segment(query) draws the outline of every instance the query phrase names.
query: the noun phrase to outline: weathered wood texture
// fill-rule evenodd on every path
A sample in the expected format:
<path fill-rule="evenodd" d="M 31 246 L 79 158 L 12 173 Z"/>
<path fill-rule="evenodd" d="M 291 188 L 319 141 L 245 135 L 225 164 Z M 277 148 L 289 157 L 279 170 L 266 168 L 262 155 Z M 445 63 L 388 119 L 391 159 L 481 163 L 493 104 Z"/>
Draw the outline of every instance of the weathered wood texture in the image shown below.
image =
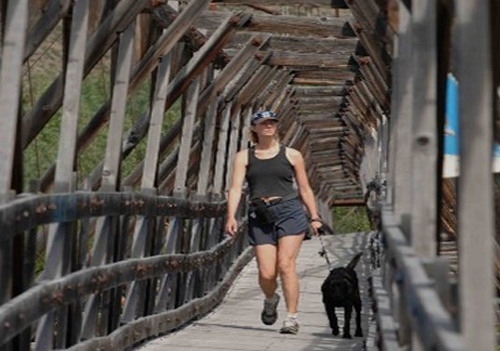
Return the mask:
<path fill-rule="evenodd" d="M 474 6 L 466 1 L 459 1 L 457 9 L 457 29 L 459 36 L 457 45 L 459 58 L 457 72 L 460 83 L 459 96 L 460 158 L 460 170 L 458 204 L 459 259 L 460 279 L 459 287 L 460 295 L 460 320 L 465 342 L 466 348 L 494 349 L 496 345 L 495 314 L 488 302 L 495 298 L 493 275 L 494 247 L 494 232 L 493 179 L 491 167 L 493 134 L 493 94 L 483 93 L 493 91 L 489 5 L 488 1 L 482 1 Z M 479 285 L 483 289 L 473 289 Z"/>
<path fill-rule="evenodd" d="M 308 18 L 300 16 L 282 16 L 260 15 L 252 15 L 251 20 L 248 26 L 244 28 L 245 31 L 268 32 L 279 34 L 290 34 L 300 36 L 335 37 L 343 38 L 354 37 L 354 32 L 344 18 Z M 217 27 L 220 22 L 225 15 L 224 12 L 207 11 L 202 14 L 199 20 L 195 22 L 196 27 L 212 30 Z"/>
<path fill-rule="evenodd" d="M 86 1 L 45 0 L 33 2 L 1 1 L 3 39 L 0 103 L 7 132 L 0 142 L 4 164 L 0 166 L 1 196 L 6 205 L 0 207 L 0 303 L 20 294 L 11 304 L 0 304 L 0 325 L 13 327 L 0 339 L 9 349 L 20 342 L 26 350 L 33 338 L 35 349 L 68 348 L 88 350 L 99 348 L 123 349 L 149 337 L 176 328 L 212 308 L 222 297 L 238 270 L 228 270 L 232 263 L 237 268 L 248 258 L 243 235 L 233 242 L 224 239 L 224 201 L 235 152 L 249 145 L 249 118 L 256 110 L 271 109 L 280 114 L 280 134 L 282 142 L 302 152 L 307 164 L 306 170 L 323 216 L 328 216 L 328 205 L 363 204 L 365 200 L 366 141 L 375 137 L 380 158 L 390 156 L 389 170 L 399 169 L 388 177 L 391 186 L 397 184 L 396 212 L 405 225 L 412 223 L 409 217 L 411 201 L 419 215 L 413 216 L 413 232 L 423 231 L 431 238 L 437 212 L 410 194 L 420 189 L 423 200 L 436 193 L 425 179 L 437 172 L 432 160 L 435 150 L 434 122 L 436 92 L 443 82 L 433 83 L 433 70 L 439 70 L 433 49 L 427 50 L 436 20 L 425 4 L 436 4 L 431 0 L 416 5 L 401 1 L 397 19 L 391 9 L 395 1 L 353 1 L 307 0 L 301 1 L 235 0 L 179 2 L 173 7 L 161 1 L 132 1 L 100 2 L 87 13 L 78 9 Z M 44 129 L 64 102 L 60 159 L 47 168 L 38 187 L 45 192 L 56 182 L 55 192 L 102 188 L 96 193 L 57 194 L 16 199 L 11 189 L 22 191 L 20 172 L 14 179 L 14 168 L 22 169 L 21 154 Z M 64 67 L 26 114 L 19 116 L 20 88 L 5 90 L 6 77 L 19 86 L 21 65 L 26 62 L 55 29 L 60 19 L 64 19 Z M 96 63 L 105 63 L 110 49 L 111 95 L 76 134 L 79 91 L 84 78 L 96 72 Z M 16 274 L 25 260 L 34 269 L 35 256 L 33 246 L 46 224 L 50 223 L 50 242 L 36 249 L 46 254 L 41 283 L 30 289 L 33 273 Z M 89 174 L 82 174 L 83 168 L 75 160 L 94 144 L 109 122 L 106 153 Z M 125 112 L 128 101 L 151 76 L 151 93 L 148 105 L 128 122 Z M 179 100 L 182 112 L 167 130 L 163 127 L 164 114 Z M 443 341 L 438 327 L 429 337 L 412 344 L 415 348 Z M 401 300 L 391 296 L 400 307 L 420 293 L 419 287 L 409 287 Z M 408 311 L 400 313 L 398 336 L 408 337 Z M 405 269 L 415 264 L 396 243 L 391 250 L 405 253 L 396 262 Z M 448 196 L 442 212 L 448 223 L 455 220 Z M 26 19 L 26 4 L 31 23 L 26 32 L 13 30 Z M 422 158 L 410 158 L 411 143 L 420 145 Z M 348 8 L 350 16 L 332 17 L 332 8 Z M 379 131 L 389 119 L 393 146 L 388 153 L 389 131 Z M 433 325 L 436 313 L 423 306 L 424 317 Z M 14 320 L 17 313 L 27 306 L 33 307 L 23 320 Z M 435 251 L 433 243 L 426 239 L 414 243 Z M 146 154 L 129 158 L 134 150 L 139 155 L 147 134 Z M 388 169 L 381 160 L 376 171 L 383 175 Z M 238 218 L 245 222 L 246 207 L 243 202 Z M 414 184 L 408 181 L 412 165 L 416 171 Z M 121 171 L 125 159 L 130 164 L 128 175 Z M 134 194 L 122 190 L 129 186 L 142 191 Z M 50 296 L 43 307 L 33 301 Z M 71 42 L 68 29 L 71 21 L 75 29 Z M 411 91 L 413 74 L 416 86 L 414 102 Z M 216 203 L 199 202 L 210 198 L 223 200 Z M 88 31 L 82 21 L 89 15 Z M 287 5 L 278 11 L 271 5 Z M 382 287 L 377 287 L 379 296 L 385 295 Z M 403 34 L 414 32 L 413 40 Z M 40 331 L 31 338 L 36 325 Z M 132 126 L 124 134 L 123 125 Z M 384 338 L 383 345 L 394 345 Z M 248 8 L 269 13 L 263 15 Z M 230 12 L 236 8 L 246 12 Z"/>
<path fill-rule="evenodd" d="M 18 134 L 18 120 L 19 100 L 21 88 L 21 76 L 22 60 L 26 31 L 28 0 L 16 1 L 8 1 L 8 7 L 6 11 L 6 22 L 4 25 L 4 46 L 9 50 L 2 50 L 1 72 L 0 78 L 2 83 L 0 86 L 0 109 L 2 117 L 2 133 L 4 133 L 1 139 L 0 150 L 0 156 L 2 160 L 0 164 L 0 203 L 3 202 L 1 198 L 6 197 L 8 192 L 12 189 L 12 182 L 14 163 L 14 159 L 16 144 L 16 138 Z"/>
<path fill-rule="evenodd" d="M 138 351 L 155 351 L 165 349 L 176 351 L 195 349 L 203 349 L 209 351 L 225 349 L 245 348 L 249 351 L 259 351 L 271 348 L 282 350 L 305 350 L 317 347 L 322 343 L 327 343 L 328 349 L 343 351 L 360 349 L 364 343 L 373 343 L 374 336 L 368 331 L 375 326 L 370 320 L 372 313 L 369 309 L 370 305 L 369 288 L 370 264 L 365 255 L 356 267 L 362 293 L 363 309 L 361 325 L 365 336 L 348 339 L 343 339 L 332 336 L 322 302 L 318 295 L 322 283 L 328 272 L 328 266 L 324 258 L 316 254 L 322 247 L 317 237 L 303 243 L 297 261 L 297 271 L 301 278 L 301 291 L 299 319 L 301 323 L 300 337 L 291 335 L 278 335 L 281 318 L 286 315 L 286 307 L 281 301 L 278 307 L 279 319 L 275 325 L 264 326 L 256 313 L 262 309 L 262 296 L 256 281 L 259 277 L 255 258 L 247 265 L 222 303 L 213 313 L 185 328 L 165 337 L 153 340 L 139 347 Z M 338 236 L 324 236 L 322 239 L 332 266 L 343 266 L 352 258 L 352 252 L 368 252 L 370 233 L 355 233 Z M 343 325 L 345 316 L 338 311 L 339 325 Z M 247 309 L 251 313 L 233 313 Z M 281 287 L 277 292 L 283 297 Z M 234 344 L 237 339 L 238 345 Z"/>
<path fill-rule="evenodd" d="M 346 8 L 345 0 L 283 0 L 279 1 L 267 0 L 215 0 L 214 3 L 235 4 L 258 5 L 291 5 L 314 6 L 320 6 L 338 8 Z"/>

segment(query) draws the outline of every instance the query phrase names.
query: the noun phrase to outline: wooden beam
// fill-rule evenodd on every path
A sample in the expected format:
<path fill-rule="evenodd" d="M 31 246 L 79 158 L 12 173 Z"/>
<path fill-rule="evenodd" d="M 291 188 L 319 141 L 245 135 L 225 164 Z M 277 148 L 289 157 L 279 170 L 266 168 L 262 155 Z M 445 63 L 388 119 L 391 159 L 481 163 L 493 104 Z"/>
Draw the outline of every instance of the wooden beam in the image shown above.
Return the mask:
<path fill-rule="evenodd" d="M 3 32 L 3 46 L 0 75 L 0 114 L 2 122 L 2 138 L 0 138 L 0 203 L 2 203 L 2 197 L 7 198 L 12 186 L 12 180 L 14 165 L 14 159 L 16 147 L 16 139 L 19 132 L 18 127 L 18 117 L 20 102 L 22 61 L 26 31 L 28 11 L 28 0 L 10 0 L 8 4 L 6 19 Z M 3 302 L 2 296 L 0 296 L 0 302 Z"/>
<path fill-rule="evenodd" d="M 266 86 L 267 86 L 274 77 L 277 72 L 277 69 L 274 70 L 268 66 L 262 65 L 257 71 L 250 79 L 242 88 L 236 98 L 235 104 L 239 106 L 245 105 L 260 91 Z"/>
<path fill-rule="evenodd" d="M 285 16 L 257 15 L 253 14 L 250 23 L 242 30 L 254 32 L 281 33 L 299 36 L 333 37 L 342 38 L 354 37 L 356 35 L 347 21 L 351 18 L 331 18 L 323 17 L 319 18 L 298 16 Z M 206 29 L 210 31 L 217 27 L 220 22 L 227 14 L 227 12 L 205 11 L 195 23 L 196 27 Z"/>
<path fill-rule="evenodd" d="M 165 109 L 164 109 L 167 92 L 168 83 L 170 79 L 170 72 L 171 64 L 170 55 L 163 57 L 158 70 L 156 85 L 153 100 L 153 105 L 151 111 L 151 116 L 147 142 L 147 147 L 141 185 L 141 189 L 151 189 L 156 186 L 158 167 L 158 162 L 160 147 L 160 143 Z"/>
<path fill-rule="evenodd" d="M 133 22 L 125 32 L 120 35 L 116 74 L 113 90 L 110 117 L 110 122 L 107 142 L 102 175 L 102 181 L 103 189 L 117 190 L 118 180 L 120 177 L 120 166 L 122 155 L 122 141 L 126 104 L 128 92 L 135 36 L 135 22 Z"/>
<path fill-rule="evenodd" d="M 284 66 L 307 67 L 318 67 L 319 69 L 340 68 L 350 67 L 353 66 L 349 63 L 352 52 L 336 52 L 329 54 L 303 53 L 276 51 L 274 51 L 269 61 L 269 65 Z"/>
<path fill-rule="evenodd" d="M 52 0 L 42 9 L 40 9 L 41 15 L 39 19 L 32 25 L 30 25 L 30 29 L 31 29 L 26 38 L 26 42 L 24 52 L 24 62 L 26 62 L 59 22 L 62 17 L 66 15 L 71 4 L 72 0 Z"/>
<path fill-rule="evenodd" d="M 216 122 L 219 100 L 214 100 L 209 106 L 207 110 L 204 122 L 203 135 L 202 151 L 200 163 L 200 167 L 197 188 L 197 195 L 202 198 L 206 196 L 208 188 L 210 171 L 212 163 L 213 153 L 214 147 Z"/>
<path fill-rule="evenodd" d="M 162 27 L 167 28 L 171 25 L 178 16 L 178 13 L 171 7 L 166 4 L 160 6 L 152 7 L 150 11 L 153 17 Z M 209 38 L 195 27 L 191 26 L 184 34 L 185 41 L 187 46 L 194 52 L 198 51 L 206 42 Z M 218 54 L 214 60 L 214 64 L 223 66 L 229 62 L 229 59 L 222 49 Z"/>
<path fill-rule="evenodd" d="M 210 63 L 210 59 L 218 52 L 232 30 L 233 25 L 237 25 L 228 17 L 221 25 L 220 29 L 212 36 L 198 52 L 178 74 L 175 78 L 169 85 L 169 95 L 167 95 L 167 102 L 165 108 L 169 108 L 178 97 L 178 96 L 184 92 L 195 75 L 199 73 L 204 66 Z M 158 60 L 158 56 L 165 48 L 166 42 L 172 39 L 170 35 L 162 35 L 158 41 L 148 49 L 148 51 L 137 65 L 136 64 L 132 71 L 129 90 L 133 90 L 146 75 L 156 67 Z M 102 106 L 80 134 L 78 138 L 78 150 L 84 149 L 92 139 L 92 137 L 106 122 L 110 112 L 110 104 L 109 101 Z M 128 135 L 132 135 L 133 142 L 124 141 L 124 146 L 123 157 L 127 156 L 135 146 L 143 137 L 147 128 L 148 113 L 144 113 L 141 117 L 128 133 Z M 52 180 L 55 167 L 53 165 L 42 177 L 42 188 L 46 188 Z M 172 25 L 170 31 L 180 30 L 179 27 L 184 22 L 180 16 Z M 101 170 L 96 169 L 93 175 L 92 179 L 96 179 L 100 176 Z M 102 164 L 97 167 L 102 169 Z M 167 43 L 169 48 L 172 45 Z M 180 128 L 180 124 L 178 126 L 174 128 Z"/>
<path fill-rule="evenodd" d="M 229 126 L 231 110 L 232 102 L 228 102 L 230 103 L 225 107 L 223 111 L 219 129 L 217 152 L 215 160 L 215 165 L 213 185 L 213 190 L 214 194 L 220 195 L 224 188 L 224 170 L 226 163 L 233 161 L 227 159 L 227 141 L 229 137 Z"/>
<path fill-rule="evenodd" d="M 228 16 L 221 24 L 217 30 L 197 53 L 192 58 L 182 70 L 180 71 L 169 85 L 166 106 L 167 109 L 175 102 L 180 95 L 189 85 L 192 80 L 203 71 L 204 68 L 208 66 L 233 33 L 234 26 L 243 24 L 246 20 L 239 17 Z M 252 48 L 261 43 L 257 39 L 250 41 Z M 207 106 L 202 105 L 201 109 Z"/>
<path fill-rule="evenodd" d="M 412 246 L 419 257 L 433 258 L 437 256 L 438 220 L 438 182 L 442 181 L 441 176 L 437 177 L 438 152 L 437 109 L 437 10 L 436 0 L 420 0 L 412 4 L 412 12 L 413 30 L 412 35 L 413 49 L 414 92 L 413 105 L 412 142 L 413 147 L 412 182 L 413 189 L 412 200 L 412 216 L 411 220 Z"/>
<path fill-rule="evenodd" d="M 474 2 L 459 0 L 456 4 L 456 19 L 457 41 L 456 46 L 458 79 L 460 83 L 458 103 L 459 107 L 459 130 L 460 168 L 458 206 L 458 217 L 460 318 L 461 331 L 465 342 L 464 349 L 491 350 L 496 348 L 496 320 L 495 309 L 490 306 L 497 296 L 494 288 L 495 236 L 495 205 L 493 195 L 494 184 L 492 171 L 493 119 L 493 91 L 498 88 L 493 86 L 493 80 L 491 46 L 491 23 L 490 2 L 485 0 Z"/>
<path fill-rule="evenodd" d="M 295 92 L 294 97 L 298 98 L 303 97 L 307 97 L 312 96 L 310 97 L 329 96 L 342 96 L 346 94 L 345 84 L 340 84 L 336 86 L 326 87 L 318 87 L 298 86 L 295 88 Z"/>
<path fill-rule="evenodd" d="M 339 52 L 348 52 L 352 53 L 356 51 L 359 44 L 359 39 L 355 38 L 328 38 L 308 37 L 306 40 L 304 37 L 288 36 L 275 36 L 271 37 L 266 48 L 271 51 L 285 51 L 301 53 L 331 54 Z M 251 33 L 243 32 L 238 32 L 228 44 L 227 49 L 237 48 L 244 44 L 251 35 Z"/>
<path fill-rule="evenodd" d="M 206 88 L 203 91 L 200 98 L 200 106 L 198 107 L 199 111 L 205 111 L 208 105 L 217 95 L 233 78 L 246 63 L 251 59 L 262 59 L 260 55 L 255 56 L 258 50 L 265 44 L 269 37 L 269 35 L 261 34 L 263 35 L 257 34 L 247 44 L 230 62 L 221 72 L 211 84 Z"/>
<path fill-rule="evenodd" d="M 293 5 L 312 6 L 317 7 L 340 8 L 348 8 L 344 0 L 212 0 L 213 3 L 233 4 L 256 5 L 270 5 L 274 6 L 279 5 Z"/>
<path fill-rule="evenodd" d="M 254 9 L 259 10 L 266 13 L 274 15 L 281 15 L 281 13 L 280 12 L 269 8 L 264 6 L 258 5 L 246 4 L 246 6 L 248 6 Z"/>
<path fill-rule="evenodd" d="M 185 113 L 183 120 L 183 126 L 180 138 L 180 144 L 178 160 L 176 169 L 173 196 L 183 198 L 186 196 L 186 185 L 190 153 L 194 131 L 195 117 L 196 119 L 198 101 L 200 88 L 200 77 L 197 77 L 191 84 L 185 95 L 186 96 Z"/>
<path fill-rule="evenodd" d="M 328 82 L 332 85 L 336 85 L 345 84 L 345 80 L 351 81 L 355 79 L 356 73 L 353 69 L 346 67 L 342 68 L 331 68 L 327 70 L 302 70 L 298 68 L 294 70 L 294 84 L 304 84 L 303 82 L 313 81 L 324 82 Z M 290 69 L 294 69 L 291 66 Z"/>
<path fill-rule="evenodd" d="M 63 112 L 61 122 L 59 138 L 59 144 L 55 177 L 56 191 L 63 192 L 68 192 L 74 168 L 74 164 L 76 157 L 76 147 L 78 122 L 80 102 L 86 52 L 87 33 L 89 13 L 89 6 L 88 0 L 80 0 L 75 5 L 73 12 L 73 18 L 71 26 L 71 33 L 65 81 L 69 83 L 65 85 L 64 93 Z"/>
<path fill-rule="evenodd" d="M 94 33 L 87 43 L 84 74 L 84 78 L 108 50 L 118 37 L 118 34 L 124 30 L 140 11 L 144 8 L 145 0 L 125 0 L 119 2 L 114 10 L 108 16 Z M 22 129 L 23 147 L 26 148 L 61 106 L 63 98 L 63 74 L 61 73 L 52 83 L 36 103 L 32 110 L 23 116 L 23 125 Z"/>

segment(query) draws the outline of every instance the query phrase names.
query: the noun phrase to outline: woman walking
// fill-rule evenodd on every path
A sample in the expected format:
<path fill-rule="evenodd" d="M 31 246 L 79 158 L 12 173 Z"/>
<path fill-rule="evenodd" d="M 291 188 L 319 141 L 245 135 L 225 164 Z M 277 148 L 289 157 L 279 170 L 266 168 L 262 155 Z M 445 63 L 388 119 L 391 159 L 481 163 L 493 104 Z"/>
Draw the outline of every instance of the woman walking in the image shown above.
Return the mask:
<path fill-rule="evenodd" d="M 261 319 L 264 324 L 271 325 L 277 321 L 277 307 L 281 297 L 276 293 L 278 273 L 280 275 L 287 311 L 287 315 L 279 332 L 296 334 L 299 329 L 297 310 L 299 295 L 299 283 L 295 265 L 296 259 L 309 223 L 302 205 L 305 205 L 309 213 L 309 221 L 316 235 L 322 224 L 318 215 L 313 193 L 307 178 L 303 157 L 299 151 L 280 145 L 277 136 L 278 117 L 273 111 L 262 111 L 253 115 L 251 119 L 251 128 L 252 138 L 255 145 L 248 149 L 241 151 L 235 156 L 231 186 L 229 190 L 227 216 L 225 230 L 230 235 L 235 235 L 239 226 L 234 216 L 241 198 L 244 179 L 248 182 L 251 202 L 248 223 L 249 240 L 255 251 L 259 274 L 259 284 L 265 296 Z M 298 188 L 298 194 L 293 185 L 294 178 Z"/>

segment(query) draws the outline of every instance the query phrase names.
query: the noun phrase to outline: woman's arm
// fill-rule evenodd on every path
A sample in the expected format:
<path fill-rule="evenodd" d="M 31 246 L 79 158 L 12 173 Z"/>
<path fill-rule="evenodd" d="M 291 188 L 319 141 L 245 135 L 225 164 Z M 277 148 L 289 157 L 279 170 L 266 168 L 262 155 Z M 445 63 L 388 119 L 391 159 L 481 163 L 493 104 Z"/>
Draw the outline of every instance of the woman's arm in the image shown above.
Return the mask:
<path fill-rule="evenodd" d="M 311 220 L 318 219 L 320 218 L 318 214 L 317 208 L 313 192 L 310 186 L 305 169 L 305 165 L 304 160 L 301 153 L 295 149 L 287 148 L 287 154 L 294 168 L 296 181 L 299 189 L 299 193 L 309 213 Z M 322 224 L 320 221 L 311 221 L 311 224 L 316 234 L 318 234 L 318 230 Z"/>
<path fill-rule="evenodd" d="M 231 185 L 228 192 L 227 210 L 225 230 L 228 234 L 232 236 L 236 234 L 238 228 L 238 224 L 235 217 L 238 206 L 241 198 L 243 182 L 246 174 L 247 157 L 248 151 L 243 149 L 242 151 L 238 152 L 236 156 L 234 161 L 232 178 Z"/>

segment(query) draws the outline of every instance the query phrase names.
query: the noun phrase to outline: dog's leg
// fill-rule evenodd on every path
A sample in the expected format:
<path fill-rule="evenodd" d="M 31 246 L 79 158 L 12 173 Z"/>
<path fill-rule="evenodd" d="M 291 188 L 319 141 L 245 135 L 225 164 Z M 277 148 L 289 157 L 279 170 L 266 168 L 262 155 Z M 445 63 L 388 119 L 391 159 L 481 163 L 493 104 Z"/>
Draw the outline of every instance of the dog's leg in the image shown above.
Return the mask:
<path fill-rule="evenodd" d="M 347 303 L 344 308 L 345 314 L 345 318 L 343 332 L 342 338 L 348 338 L 348 339 L 352 338 L 350 332 L 350 322 L 352 311 L 352 305 L 351 303 Z"/>
<path fill-rule="evenodd" d="M 354 303 L 354 307 L 356 314 L 356 327 L 355 336 L 358 337 L 362 337 L 363 335 L 362 329 L 361 326 L 361 312 L 362 306 L 360 296 L 358 296 L 360 295 L 356 296 Z"/>
<path fill-rule="evenodd" d="M 325 307 L 329 321 L 331 329 L 332 329 L 332 334 L 336 336 L 339 335 L 339 331 L 337 319 L 335 311 L 335 307 L 331 304 L 325 303 Z"/>

